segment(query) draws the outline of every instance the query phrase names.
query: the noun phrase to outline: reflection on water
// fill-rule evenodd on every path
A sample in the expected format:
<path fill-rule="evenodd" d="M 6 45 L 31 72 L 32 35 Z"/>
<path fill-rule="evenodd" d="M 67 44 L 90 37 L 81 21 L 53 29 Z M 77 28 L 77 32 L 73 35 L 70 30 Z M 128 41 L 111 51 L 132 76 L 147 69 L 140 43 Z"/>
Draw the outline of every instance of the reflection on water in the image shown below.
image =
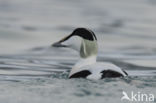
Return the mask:
<path fill-rule="evenodd" d="M 133 91 L 140 92 L 156 94 L 155 88 L 156 84 L 156 63 L 156 41 L 155 43 L 156 35 L 156 14 L 155 12 L 156 8 L 154 0 L 135 0 L 131 1 L 127 0 L 89 0 L 71 1 L 43 0 L 34 1 L 30 0 L 1 0 L 0 3 L 0 77 L 0 100 L 4 103 L 28 103 L 32 102 L 37 103 L 60 103 L 69 102 L 73 103 L 90 102 L 102 103 L 107 100 L 107 103 L 121 102 L 122 90 L 129 92 Z M 66 35 L 70 34 L 75 27 L 84 27 L 92 29 L 95 33 L 97 35 L 99 47 L 98 61 L 104 61 L 111 62 L 126 70 L 129 74 L 128 78 L 107 79 L 96 81 L 92 81 L 84 79 L 68 79 L 68 75 L 71 68 L 76 62 L 79 54 L 72 50 L 64 48 L 55 48 L 49 47 L 52 43 Z"/>

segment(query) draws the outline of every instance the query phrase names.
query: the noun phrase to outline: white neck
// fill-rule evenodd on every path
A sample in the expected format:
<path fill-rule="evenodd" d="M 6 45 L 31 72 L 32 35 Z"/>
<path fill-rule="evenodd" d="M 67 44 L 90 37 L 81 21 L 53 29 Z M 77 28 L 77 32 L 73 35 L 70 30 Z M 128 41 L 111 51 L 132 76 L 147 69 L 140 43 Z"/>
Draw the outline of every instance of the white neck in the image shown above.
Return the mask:
<path fill-rule="evenodd" d="M 96 63 L 96 56 L 91 56 L 87 58 L 81 58 L 74 66 L 74 68 L 82 68 L 80 67 L 84 66 Z"/>

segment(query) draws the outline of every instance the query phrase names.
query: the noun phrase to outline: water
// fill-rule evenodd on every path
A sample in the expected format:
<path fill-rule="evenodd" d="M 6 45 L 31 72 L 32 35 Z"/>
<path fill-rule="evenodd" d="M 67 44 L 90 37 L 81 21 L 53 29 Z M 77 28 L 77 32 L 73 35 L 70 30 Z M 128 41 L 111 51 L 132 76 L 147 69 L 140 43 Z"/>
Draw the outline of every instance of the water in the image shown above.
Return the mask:
<path fill-rule="evenodd" d="M 152 93 L 156 96 L 156 41 L 155 43 L 156 35 L 156 2 L 153 0 L 98 0 L 78 0 L 80 1 L 72 0 L 67 1 L 61 0 L 62 1 L 54 0 L 39 0 L 35 1 L 29 0 L 0 0 L 0 75 L 0 101 L 4 103 L 72 103 L 78 103 L 82 102 L 89 103 L 103 103 L 107 101 L 107 103 L 126 103 L 129 101 L 121 101 L 122 91 L 126 91 L 129 95 L 133 91 L 136 93 L 140 92 L 148 94 Z M 97 36 L 99 46 L 98 61 L 104 61 L 111 62 L 126 70 L 130 76 L 125 78 L 107 79 L 95 81 L 92 81 L 84 79 L 68 79 L 68 75 L 72 66 L 78 61 L 78 53 L 72 50 L 65 48 L 57 48 L 49 47 L 52 43 L 71 33 L 75 27 L 86 27 L 93 30 Z"/>

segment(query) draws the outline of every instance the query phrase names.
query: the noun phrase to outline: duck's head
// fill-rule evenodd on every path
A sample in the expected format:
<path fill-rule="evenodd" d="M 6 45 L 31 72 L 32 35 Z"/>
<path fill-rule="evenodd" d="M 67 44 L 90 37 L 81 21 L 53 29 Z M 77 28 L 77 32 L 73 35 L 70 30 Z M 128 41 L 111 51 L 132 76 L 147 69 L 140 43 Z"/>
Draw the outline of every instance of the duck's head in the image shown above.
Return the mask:
<path fill-rule="evenodd" d="M 98 51 L 97 39 L 93 31 L 90 30 L 85 28 L 78 28 L 76 29 L 69 35 L 65 37 L 59 41 L 53 44 L 52 46 L 57 47 L 68 47 L 73 49 L 79 52 L 80 52 L 80 57 L 83 58 L 87 58 L 91 56 L 96 56 Z"/>

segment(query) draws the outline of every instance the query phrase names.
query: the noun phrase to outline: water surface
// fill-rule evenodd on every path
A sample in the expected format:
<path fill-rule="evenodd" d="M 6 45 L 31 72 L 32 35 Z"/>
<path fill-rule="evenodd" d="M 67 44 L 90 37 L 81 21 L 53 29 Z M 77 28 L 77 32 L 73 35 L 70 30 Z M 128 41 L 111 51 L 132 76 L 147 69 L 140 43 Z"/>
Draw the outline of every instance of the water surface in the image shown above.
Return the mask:
<path fill-rule="evenodd" d="M 72 0 L 67 1 L 61 0 L 62 1 L 54 0 L 39 0 L 35 1 L 29 0 L 1 0 L 0 3 L 0 78 L 0 101 L 4 103 L 31 103 L 29 102 L 38 103 L 78 103 L 82 102 L 91 103 L 103 103 L 107 101 L 107 103 L 127 103 L 127 101 L 121 101 L 122 91 L 126 91 L 129 95 L 133 91 L 137 93 L 139 92 L 148 94 L 152 93 L 156 96 L 156 41 L 155 43 L 156 37 L 156 2 L 153 0 L 98 0 L 78 0 L 80 1 Z M 104 62 L 109 62 L 113 63 L 127 71 L 130 76 L 125 78 L 108 79 L 93 81 L 82 79 L 68 79 L 68 75 L 72 66 L 76 63 L 79 57 L 77 52 L 66 48 L 54 48 L 49 46 L 54 42 L 71 33 L 76 27 L 84 27 L 92 29 L 98 37 L 99 51 L 97 61 Z"/>

